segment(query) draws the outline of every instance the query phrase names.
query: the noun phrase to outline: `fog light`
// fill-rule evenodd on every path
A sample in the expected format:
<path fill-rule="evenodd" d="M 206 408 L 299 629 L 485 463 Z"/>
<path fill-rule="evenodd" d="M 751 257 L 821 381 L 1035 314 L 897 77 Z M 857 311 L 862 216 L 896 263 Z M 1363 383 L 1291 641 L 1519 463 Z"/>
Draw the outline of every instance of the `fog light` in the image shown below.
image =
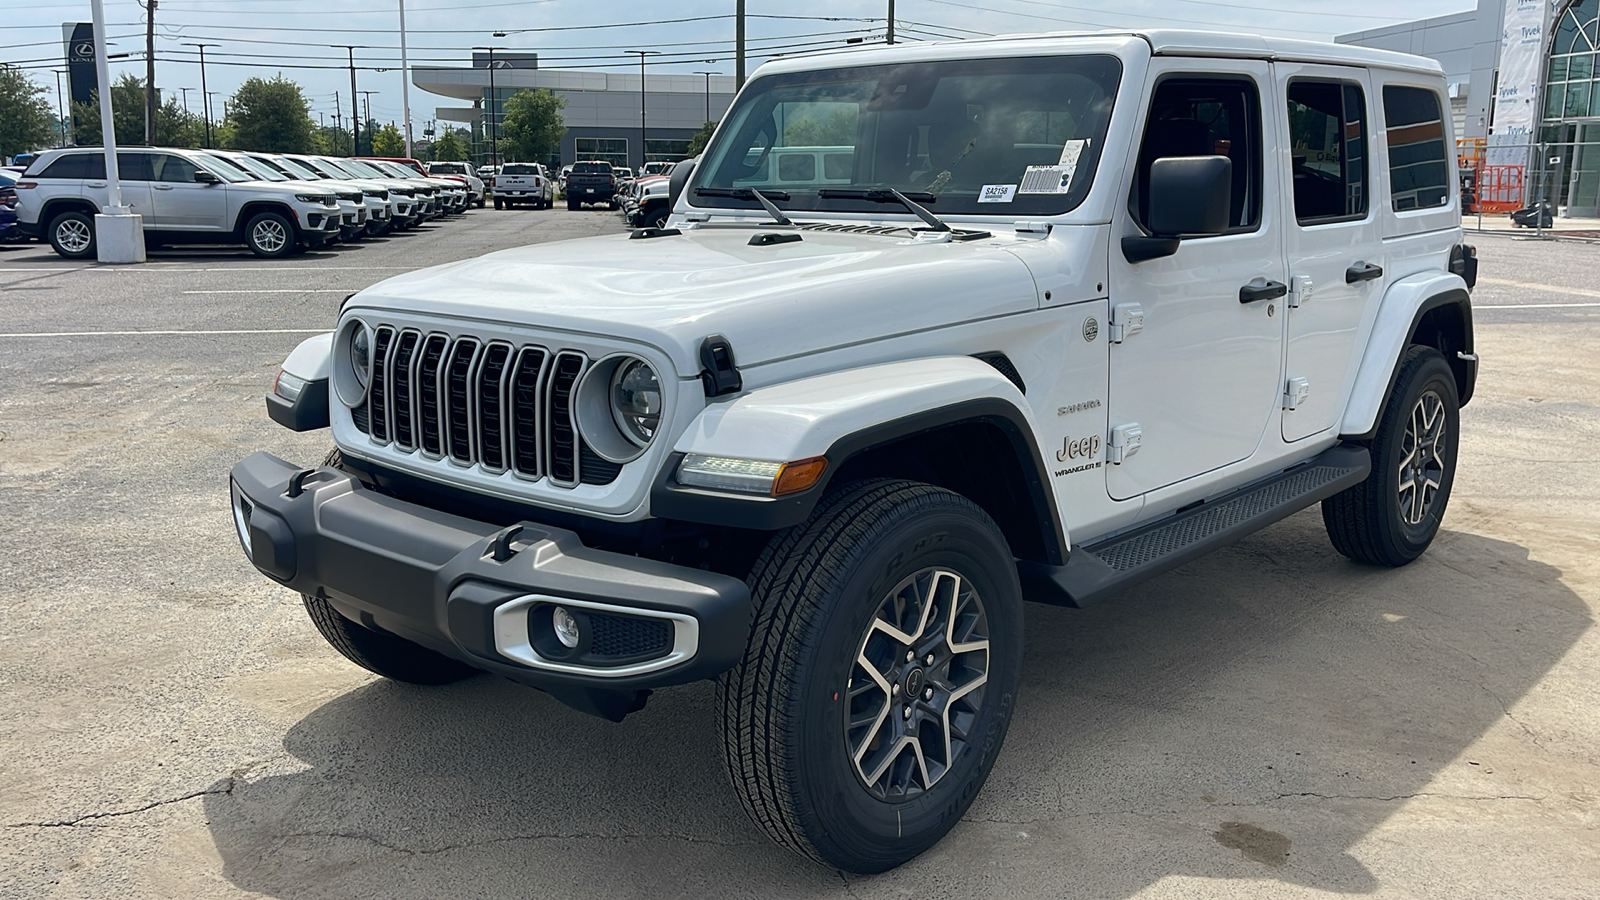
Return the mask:
<path fill-rule="evenodd" d="M 552 622 L 554 633 L 561 644 L 568 649 L 574 648 L 578 645 L 580 637 L 580 626 L 575 617 L 563 607 L 558 606 L 554 610 L 552 616 Z"/>

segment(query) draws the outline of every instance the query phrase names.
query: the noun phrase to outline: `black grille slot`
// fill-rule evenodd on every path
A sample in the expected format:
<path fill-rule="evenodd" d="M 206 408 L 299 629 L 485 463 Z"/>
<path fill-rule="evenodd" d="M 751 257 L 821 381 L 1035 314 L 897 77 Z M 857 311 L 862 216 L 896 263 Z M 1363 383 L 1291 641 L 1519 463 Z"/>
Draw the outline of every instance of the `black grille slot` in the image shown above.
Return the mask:
<path fill-rule="evenodd" d="M 352 419 L 355 426 L 360 432 L 370 435 L 369 413 L 368 404 L 364 402 L 352 410 Z"/>
<path fill-rule="evenodd" d="M 622 465 L 602 459 L 588 444 L 580 442 L 580 467 L 581 483 L 589 485 L 606 485 L 611 483 L 621 474 Z"/>
<path fill-rule="evenodd" d="M 571 400 L 577 381 L 585 366 L 585 360 L 580 354 L 562 353 L 556 356 L 550 386 L 550 399 L 548 413 L 548 425 L 550 434 L 549 473 L 554 482 L 570 485 L 578 481 L 578 440 L 571 411 Z"/>
<path fill-rule="evenodd" d="M 388 396 L 387 364 L 395 332 L 387 326 L 378 328 L 374 336 L 372 366 L 370 376 L 369 401 L 371 425 L 371 437 L 381 443 L 387 443 L 390 439 L 387 417 L 389 407 Z"/>
<path fill-rule="evenodd" d="M 542 473 L 539 461 L 540 430 L 539 421 L 541 378 L 547 353 L 540 348 L 526 347 L 521 350 L 514 366 L 510 382 L 512 413 L 512 468 L 520 474 L 530 477 L 537 477 Z"/>
<path fill-rule="evenodd" d="M 401 333 L 396 346 L 393 368 L 393 380 L 391 389 L 393 430 L 396 445 L 405 450 L 414 450 L 416 445 L 413 424 L 413 399 L 414 395 L 411 365 L 420 336 L 417 332 L 407 331 Z"/>
<path fill-rule="evenodd" d="M 444 335 L 431 335 L 424 342 L 418 367 L 418 382 L 416 386 L 418 405 L 419 443 L 425 453 L 443 455 L 439 387 L 439 374 L 449 341 Z"/>
<path fill-rule="evenodd" d="M 594 658 L 644 660 L 665 656 L 670 652 L 672 645 L 672 624 L 669 620 L 590 612 L 588 616 L 591 633 L 588 655 Z"/>
<path fill-rule="evenodd" d="M 506 468 L 505 459 L 503 417 L 503 390 L 504 378 L 512 348 L 503 344 L 489 344 L 485 350 L 475 380 L 477 390 L 475 407 L 477 414 L 479 460 L 485 469 L 502 470 Z"/>
<path fill-rule="evenodd" d="M 478 347 L 477 341 L 463 338 L 455 344 L 449 355 L 445 381 L 446 405 L 445 423 L 447 430 L 448 455 L 459 462 L 469 464 L 473 461 L 470 422 L 469 377 Z"/>

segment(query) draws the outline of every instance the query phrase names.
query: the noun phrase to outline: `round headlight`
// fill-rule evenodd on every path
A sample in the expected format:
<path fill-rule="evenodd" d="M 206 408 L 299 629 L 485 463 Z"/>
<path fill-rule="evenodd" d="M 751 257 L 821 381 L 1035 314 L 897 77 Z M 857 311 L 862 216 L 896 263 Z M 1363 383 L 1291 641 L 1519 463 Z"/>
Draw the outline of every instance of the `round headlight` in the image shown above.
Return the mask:
<path fill-rule="evenodd" d="M 618 366 L 612 377 L 610 390 L 613 416 L 621 433 L 638 447 L 643 447 L 651 441 L 659 427 L 663 405 L 661 385 L 658 377 L 651 367 L 641 360 L 630 360 Z"/>
<path fill-rule="evenodd" d="M 372 351 L 372 337 L 370 329 L 362 326 L 353 330 L 349 342 L 349 352 L 351 365 L 359 383 L 364 390 L 367 386 L 370 378 Z"/>

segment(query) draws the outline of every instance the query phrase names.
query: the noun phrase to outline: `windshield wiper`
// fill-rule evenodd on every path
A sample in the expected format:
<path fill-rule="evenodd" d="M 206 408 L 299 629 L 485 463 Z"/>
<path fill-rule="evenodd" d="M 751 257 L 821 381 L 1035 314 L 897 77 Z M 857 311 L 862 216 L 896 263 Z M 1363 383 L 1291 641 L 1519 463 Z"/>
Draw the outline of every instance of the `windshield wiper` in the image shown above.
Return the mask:
<path fill-rule="evenodd" d="M 735 189 L 701 187 L 696 189 L 696 196 L 718 196 L 739 199 L 756 199 L 777 225 L 788 226 L 794 224 L 772 200 L 790 200 L 790 195 L 784 191 L 775 191 L 765 192 L 752 188 L 733 188 Z"/>
<path fill-rule="evenodd" d="M 829 189 L 818 190 L 819 198 L 856 199 L 864 199 L 877 202 L 897 202 L 924 222 L 934 231 L 945 232 L 953 231 L 950 226 L 906 194 L 894 188 L 848 189 Z M 917 192 L 915 198 L 931 202 L 935 199 L 934 195 L 925 193 Z"/>

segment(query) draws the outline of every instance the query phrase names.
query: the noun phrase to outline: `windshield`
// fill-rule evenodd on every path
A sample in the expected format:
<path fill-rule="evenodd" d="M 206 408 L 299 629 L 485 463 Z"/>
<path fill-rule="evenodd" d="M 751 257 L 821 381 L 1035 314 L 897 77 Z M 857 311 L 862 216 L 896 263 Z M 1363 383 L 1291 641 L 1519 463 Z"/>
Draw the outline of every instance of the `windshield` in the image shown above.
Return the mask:
<path fill-rule="evenodd" d="M 380 172 L 372 167 L 358 161 L 345 159 L 338 162 L 338 166 L 351 177 L 365 178 L 369 179 L 374 178 L 386 179 L 390 177 L 387 173 Z"/>
<path fill-rule="evenodd" d="M 577 174 L 581 175 L 594 174 L 603 174 L 608 175 L 612 174 L 613 169 L 609 163 L 601 162 L 582 162 L 574 164 L 571 168 L 570 174 Z"/>
<path fill-rule="evenodd" d="M 302 161 L 286 157 L 273 157 L 270 164 L 280 168 L 290 175 L 301 180 L 311 181 L 324 180 L 327 176 L 306 165 Z"/>
<path fill-rule="evenodd" d="M 538 175 L 538 170 L 537 166 L 529 164 L 507 164 L 501 169 L 501 174 L 506 175 Z"/>
<path fill-rule="evenodd" d="M 696 206 L 759 210 L 746 188 L 778 196 L 785 211 L 878 211 L 883 188 L 896 188 L 939 213 L 1059 214 L 1077 207 L 1087 194 L 1104 141 L 1122 65 L 1113 56 L 1079 56 L 954 60 L 837 69 L 768 76 L 753 81 L 739 96 L 694 175 Z"/>
<path fill-rule="evenodd" d="M 240 168 L 228 160 L 202 153 L 196 153 L 186 159 L 198 167 L 210 172 L 225 182 L 230 183 L 240 183 L 259 180 L 254 174 Z"/>
<path fill-rule="evenodd" d="M 212 155 L 213 159 L 218 159 L 239 169 L 260 180 L 276 182 L 281 182 L 290 180 L 287 176 L 256 160 L 245 157 L 217 156 Z"/>
<path fill-rule="evenodd" d="M 347 179 L 360 176 L 347 160 L 337 159 L 317 159 L 317 164 L 335 178 L 340 179 Z"/>
<path fill-rule="evenodd" d="M 460 175 L 467 175 L 468 171 L 465 165 L 457 163 L 436 163 L 429 167 L 429 174 Z"/>

